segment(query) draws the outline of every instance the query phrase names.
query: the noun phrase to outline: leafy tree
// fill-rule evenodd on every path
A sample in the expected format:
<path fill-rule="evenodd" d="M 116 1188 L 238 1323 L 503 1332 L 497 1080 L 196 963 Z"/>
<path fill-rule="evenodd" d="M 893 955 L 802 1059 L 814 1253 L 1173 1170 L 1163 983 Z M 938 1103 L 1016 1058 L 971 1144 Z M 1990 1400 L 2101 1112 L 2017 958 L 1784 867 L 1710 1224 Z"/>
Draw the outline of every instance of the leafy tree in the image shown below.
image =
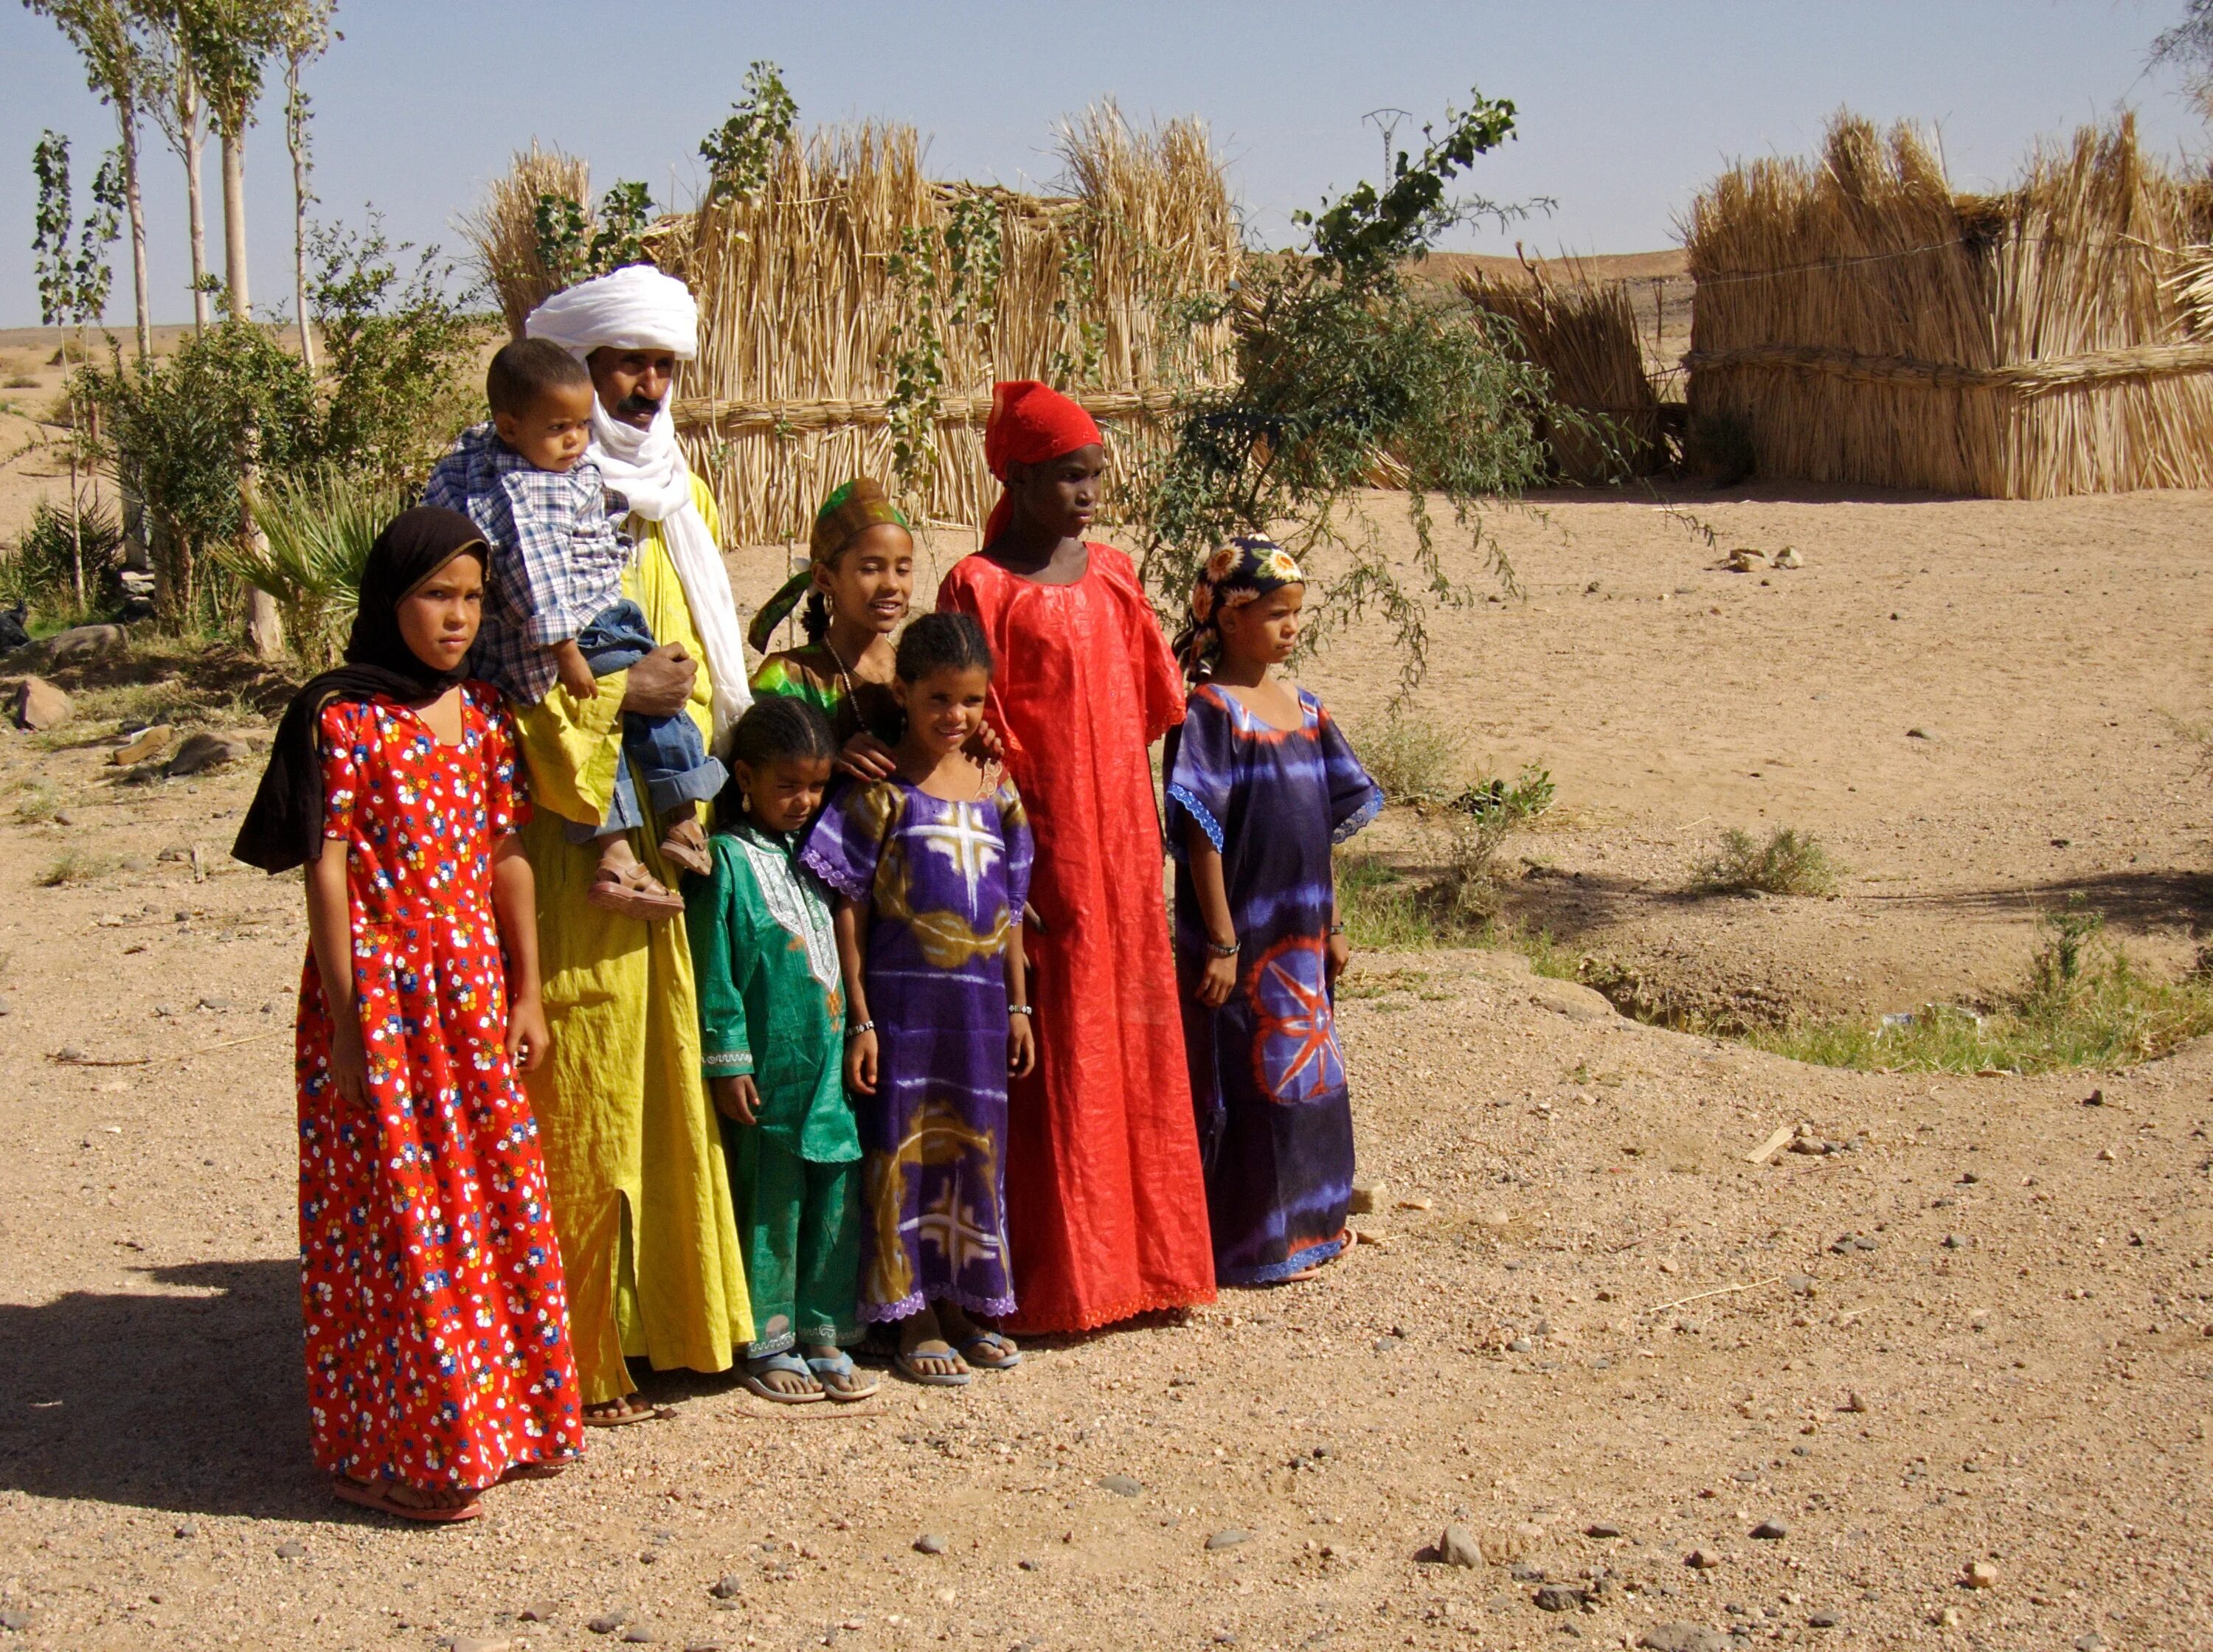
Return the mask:
<path fill-rule="evenodd" d="M 1170 446 L 1138 472 L 1135 515 L 1147 538 L 1145 575 L 1165 604 L 1179 610 L 1203 561 L 1217 546 L 1241 533 L 1277 533 L 1298 554 L 1332 549 L 1347 566 L 1320 586 L 1314 639 L 1374 609 L 1393 628 L 1405 690 L 1417 685 L 1427 663 L 1426 613 L 1434 603 L 1466 600 L 1441 562 L 1430 500 L 1442 494 L 1459 527 L 1510 589 L 1513 571 L 1479 526 L 1483 502 L 1516 496 L 1544 476 L 1543 422 L 1587 424 L 1553 403 L 1543 371 L 1514 358 L 1503 324 L 1411 284 L 1406 271 L 1448 228 L 1478 216 L 1514 216 L 1524 210 L 1453 192 L 1454 180 L 1513 134 L 1514 105 L 1476 94 L 1467 111 L 1448 110 L 1442 129 L 1425 128 L 1418 153 L 1399 152 L 1383 184 L 1363 183 L 1314 213 L 1297 215 L 1308 242 L 1298 253 L 1253 257 L 1237 290 L 1199 299 L 1170 324 L 1228 322 L 1235 342 L 1236 379 L 1225 386 L 1193 387 L 1180 398 Z M 1404 485 L 1416 546 L 1410 565 L 1393 559 L 1356 506 L 1358 492 L 1386 476 Z"/>
<path fill-rule="evenodd" d="M 150 351 L 150 324 L 144 228 L 138 173 L 138 122 L 141 111 L 156 88 L 155 64 L 144 21 L 135 7 L 119 0 L 25 0 L 26 8 L 54 21 L 83 58 L 89 88 L 117 113 L 121 209 L 128 222 L 131 244 L 137 351 L 143 357 Z"/>
<path fill-rule="evenodd" d="M 244 506 L 250 466 L 283 476 L 300 471 L 320 455 L 321 421 L 314 383 L 297 357 L 277 345 L 262 327 L 232 317 L 188 339 L 170 357 L 89 368 L 81 375 L 86 394 L 102 410 L 104 444 L 118 462 L 132 467 L 151 521 L 157 612 L 174 627 L 220 618 L 220 594 L 208 577 L 210 553 L 248 532 Z"/>
<path fill-rule="evenodd" d="M 536 203 L 535 221 L 540 260 L 558 290 L 620 267 L 649 261 L 642 239 L 655 214 L 649 185 L 631 180 L 619 180 L 602 198 L 595 214 L 588 215 L 582 204 L 564 194 L 541 192 Z"/>
<path fill-rule="evenodd" d="M 2213 117 L 2213 0 L 2186 0 L 2183 20 L 2155 37 L 2149 58 L 2152 66 L 2172 65 L 2182 71 L 2186 88 L 2204 112 Z"/>
<path fill-rule="evenodd" d="M 172 150 L 183 163 L 186 174 L 191 286 L 196 329 L 204 332 L 211 319 L 210 299 L 216 283 L 208 271 L 202 169 L 204 137 L 208 129 L 208 110 L 200 93 L 186 0 L 158 0 L 143 7 L 149 27 L 149 86 L 166 88 L 148 105 Z"/>
<path fill-rule="evenodd" d="M 710 181 L 700 204 L 704 209 L 729 199 L 755 200 L 765 186 L 772 160 L 790 137 L 798 108 L 773 61 L 756 60 L 750 65 L 744 82 L 745 96 L 733 106 L 733 114 L 700 143 L 698 153 L 709 164 Z"/>
<path fill-rule="evenodd" d="M 312 165 L 308 136 L 309 100 L 300 82 L 303 66 L 322 55 L 337 35 L 331 24 L 336 0 L 289 0 L 279 8 L 273 27 L 284 67 L 286 142 L 291 164 L 295 206 L 295 307 L 302 357 L 312 374 L 315 366 L 314 340 L 308 314 L 309 207 L 316 201 L 308 184 Z"/>
<path fill-rule="evenodd" d="M 472 361 L 484 337 L 484 324 L 464 309 L 472 295 L 451 293 L 454 269 L 433 247 L 417 253 L 409 243 L 390 244 L 373 212 L 363 233 L 324 227 L 310 241 L 316 267 L 309 289 L 310 311 L 326 346 L 317 455 L 375 488 L 417 484 L 475 412 Z"/>
<path fill-rule="evenodd" d="M 325 228 L 314 236 L 309 313 L 325 345 L 320 377 L 261 326 L 229 318 L 189 340 L 169 359 L 82 374 L 83 393 L 102 410 L 105 455 L 139 478 L 154 533 L 157 611 L 175 627 L 219 619 L 229 587 L 210 575 L 211 564 L 283 608 L 304 614 L 298 570 L 262 535 L 268 523 L 316 498 L 393 497 L 417 484 L 473 410 L 467 371 L 482 339 L 482 326 L 448 290 L 450 271 L 435 251 L 389 244 L 374 217 L 363 233 Z M 294 640 L 310 656 L 324 638 L 320 624 Z M 272 501 L 277 517 L 247 502 Z M 275 585 L 261 585 L 256 570 L 269 570 Z"/>
<path fill-rule="evenodd" d="M 33 251 L 43 324 L 74 329 L 80 357 L 84 356 L 83 330 L 103 315 L 112 283 L 108 252 L 118 238 L 125 192 L 119 158 L 112 152 L 98 169 L 92 187 L 93 206 L 82 223 L 74 216 L 68 138 L 47 130 L 34 147 L 33 167 L 37 186 Z M 79 464 L 87 436 L 87 405 L 72 380 L 70 393 L 70 428 L 67 442 L 73 544 L 72 588 L 76 608 L 83 609 L 87 591 L 78 496 Z"/>
<path fill-rule="evenodd" d="M 947 328 L 968 328 L 979 336 L 990 357 L 1003 260 L 1003 229 L 1000 204 L 990 196 L 978 193 L 961 196 L 952 203 L 943 229 L 910 227 L 903 231 L 900 246 L 887 260 L 887 279 L 899 299 L 891 341 L 893 387 L 886 401 L 895 489 L 921 509 L 937 460 Z"/>

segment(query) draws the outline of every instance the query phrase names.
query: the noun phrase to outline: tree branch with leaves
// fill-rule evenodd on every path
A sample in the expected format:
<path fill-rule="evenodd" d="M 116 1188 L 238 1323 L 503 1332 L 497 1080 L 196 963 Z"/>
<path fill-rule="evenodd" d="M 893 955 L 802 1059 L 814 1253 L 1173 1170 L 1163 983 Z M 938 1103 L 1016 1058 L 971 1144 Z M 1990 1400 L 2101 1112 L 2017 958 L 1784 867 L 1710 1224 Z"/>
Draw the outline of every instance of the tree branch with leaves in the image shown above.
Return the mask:
<path fill-rule="evenodd" d="M 1466 111 L 1450 110 L 1415 152 L 1399 150 L 1382 184 L 1363 183 L 1314 212 L 1295 215 L 1308 241 L 1296 252 L 1253 254 L 1235 291 L 1200 297 L 1164 322 L 1171 329 L 1227 320 L 1235 334 L 1236 375 L 1230 383 L 1183 393 L 1166 450 L 1137 467 L 1132 513 L 1146 537 L 1143 572 L 1164 606 L 1178 609 L 1208 554 L 1239 534 L 1275 533 L 1302 558 L 1328 551 L 1342 570 L 1320 582 L 1314 642 L 1373 611 L 1391 628 L 1399 657 L 1402 692 L 1417 686 L 1426 667 L 1430 611 L 1467 600 L 1442 560 L 1431 500 L 1441 495 L 1467 543 L 1510 590 L 1513 570 L 1480 525 L 1484 503 L 1518 496 L 1545 475 L 1545 420 L 1578 422 L 1554 403 L 1545 374 L 1515 357 L 1501 323 L 1410 283 L 1406 272 L 1448 229 L 1478 217 L 1511 218 L 1528 212 L 1454 191 L 1456 180 L 1513 135 L 1514 105 L 1475 93 Z M 1385 481 L 1404 487 L 1415 545 L 1411 560 L 1387 552 L 1360 506 L 1361 491 Z"/>

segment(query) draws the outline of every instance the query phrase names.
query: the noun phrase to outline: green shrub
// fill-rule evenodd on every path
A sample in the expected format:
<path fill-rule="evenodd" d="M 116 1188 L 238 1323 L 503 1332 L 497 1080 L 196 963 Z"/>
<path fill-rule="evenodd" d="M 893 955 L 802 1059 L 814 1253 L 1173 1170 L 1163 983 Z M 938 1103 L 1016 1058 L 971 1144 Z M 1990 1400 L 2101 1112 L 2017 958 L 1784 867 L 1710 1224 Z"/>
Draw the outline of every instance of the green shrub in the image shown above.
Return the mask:
<path fill-rule="evenodd" d="M 41 498 L 34 508 L 30 521 L 20 533 L 13 556 L 0 561 L 0 607 L 21 602 L 39 616 L 77 619 L 118 600 L 124 547 L 122 530 L 113 513 L 100 503 L 81 502 L 74 528 L 69 509 Z M 81 546 L 83 601 L 77 598 L 78 557 Z"/>
<path fill-rule="evenodd" d="M 1776 895 L 1821 896 L 1834 893 L 1839 870 L 1817 838 L 1787 826 L 1774 829 L 1763 844 L 1741 830 L 1732 828 L 1723 832 L 1717 853 L 1698 865 L 1693 878 L 1698 887 L 1716 893 L 1745 893 L 1756 891 Z"/>
<path fill-rule="evenodd" d="M 1552 807 L 1556 789 L 1548 771 L 1532 765 L 1525 766 L 1511 784 L 1497 777 L 1469 785 L 1450 802 L 1450 858 L 1443 887 L 1454 908 L 1462 916 L 1480 919 L 1494 915 L 1497 905 L 1497 866 L 1500 851 L 1513 832 L 1539 818 Z"/>
<path fill-rule="evenodd" d="M 2195 972 L 2173 984 L 2149 979 L 2106 934 L 2099 914 L 2074 910 L 2045 915 L 2043 942 L 2032 959 L 2023 984 L 1984 1012 L 1955 1005 L 1928 1004 L 1908 1015 L 1795 1025 L 1749 1035 L 1752 1045 L 1800 1061 L 1866 1070 L 2013 1071 L 2031 1074 L 2081 1067 L 2112 1068 L 2158 1059 L 2189 1039 L 2213 1032 L 2213 980 Z"/>
<path fill-rule="evenodd" d="M 363 569 L 375 536 L 406 503 L 406 495 L 397 486 L 381 486 L 326 465 L 301 479 L 277 479 L 256 491 L 250 503 L 263 542 L 229 543 L 217 549 L 217 559 L 235 578 L 271 594 L 282 611 L 287 637 L 310 668 L 321 669 L 336 661 L 351 622 Z"/>

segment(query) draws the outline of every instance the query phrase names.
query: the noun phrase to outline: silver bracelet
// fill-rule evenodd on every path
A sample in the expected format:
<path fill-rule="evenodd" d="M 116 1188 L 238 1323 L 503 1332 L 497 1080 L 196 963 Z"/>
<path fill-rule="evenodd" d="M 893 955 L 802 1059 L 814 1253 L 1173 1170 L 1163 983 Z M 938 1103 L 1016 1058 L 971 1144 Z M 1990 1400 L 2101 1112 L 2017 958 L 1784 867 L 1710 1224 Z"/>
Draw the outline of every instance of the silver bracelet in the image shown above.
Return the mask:
<path fill-rule="evenodd" d="M 875 1032 L 877 1024 L 872 1020 L 869 1020 L 849 1027 L 845 1031 L 845 1038 L 850 1040 L 862 1034 Z"/>
<path fill-rule="evenodd" d="M 1217 959 L 1226 959 L 1236 957 L 1241 949 L 1241 943 L 1235 940 L 1226 944 L 1214 942 L 1210 939 L 1206 944 L 1210 955 Z"/>
<path fill-rule="evenodd" d="M 1009 1014 L 1034 1017 L 1034 1007 L 1027 1003 L 1019 1004 L 1009 1004 Z"/>

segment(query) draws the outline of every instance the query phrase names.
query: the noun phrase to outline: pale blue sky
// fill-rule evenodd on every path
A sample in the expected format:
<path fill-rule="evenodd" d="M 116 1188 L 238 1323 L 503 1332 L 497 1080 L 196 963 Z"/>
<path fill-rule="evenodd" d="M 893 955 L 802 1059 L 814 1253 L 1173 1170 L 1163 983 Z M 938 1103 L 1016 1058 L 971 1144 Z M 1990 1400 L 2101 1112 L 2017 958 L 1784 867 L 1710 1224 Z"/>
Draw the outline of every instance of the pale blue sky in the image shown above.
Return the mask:
<path fill-rule="evenodd" d="M 565 0 L 352 0 L 338 19 L 348 37 L 311 71 L 322 215 L 355 218 L 373 201 L 398 236 L 455 245 L 451 221 L 533 135 L 588 157 L 599 188 L 621 176 L 649 180 L 661 202 L 688 196 L 698 137 L 724 114 L 752 58 L 779 62 L 808 122 L 873 116 L 912 123 L 927 136 L 938 174 L 1027 186 L 1052 178 L 1051 134 L 1057 118 L 1110 94 L 1134 117 L 1196 113 L 1210 121 L 1255 232 L 1278 245 L 1289 239 L 1289 211 L 1376 172 L 1381 143 L 1363 114 L 1393 105 L 1427 119 L 1475 85 L 1520 108 L 1520 140 L 1479 168 L 1473 186 L 1496 199 L 1556 197 L 1552 216 L 1511 232 L 1466 232 L 1455 245 L 1492 250 L 1639 251 L 1674 244 L 1674 221 L 1715 171 L 1738 156 L 1807 151 L 1840 105 L 1883 121 L 1906 116 L 1937 125 L 1955 184 L 1985 188 L 2011 177 L 2033 140 L 2133 107 L 2154 149 L 2201 153 L 2206 130 L 2166 74 L 2143 73 L 2149 42 L 2181 11 L 2181 0 L 1826 0 L 1820 4 L 1701 0 L 1437 4 L 1190 0 L 1020 7 L 948 3 L 765 4 L 731 0 L 592 6 Z M 35 323 L 28 154 L 43 126 L 73 137 L 81 195 L 114 127 L 53 27 L 11 3 L 0 9 L 0 326 Z M 247 150 L 253 293 L 261 306 L 289 297 L 290 187 L 274 104 Z M 156 320 L 187 320 L 182 169 L 149 131 L 145 186 Z M 126 262 L 119 258 L 111 323 L 129 319 Z M 218 183 L 211 148 L 205 180 L 213 219 Z"/>

